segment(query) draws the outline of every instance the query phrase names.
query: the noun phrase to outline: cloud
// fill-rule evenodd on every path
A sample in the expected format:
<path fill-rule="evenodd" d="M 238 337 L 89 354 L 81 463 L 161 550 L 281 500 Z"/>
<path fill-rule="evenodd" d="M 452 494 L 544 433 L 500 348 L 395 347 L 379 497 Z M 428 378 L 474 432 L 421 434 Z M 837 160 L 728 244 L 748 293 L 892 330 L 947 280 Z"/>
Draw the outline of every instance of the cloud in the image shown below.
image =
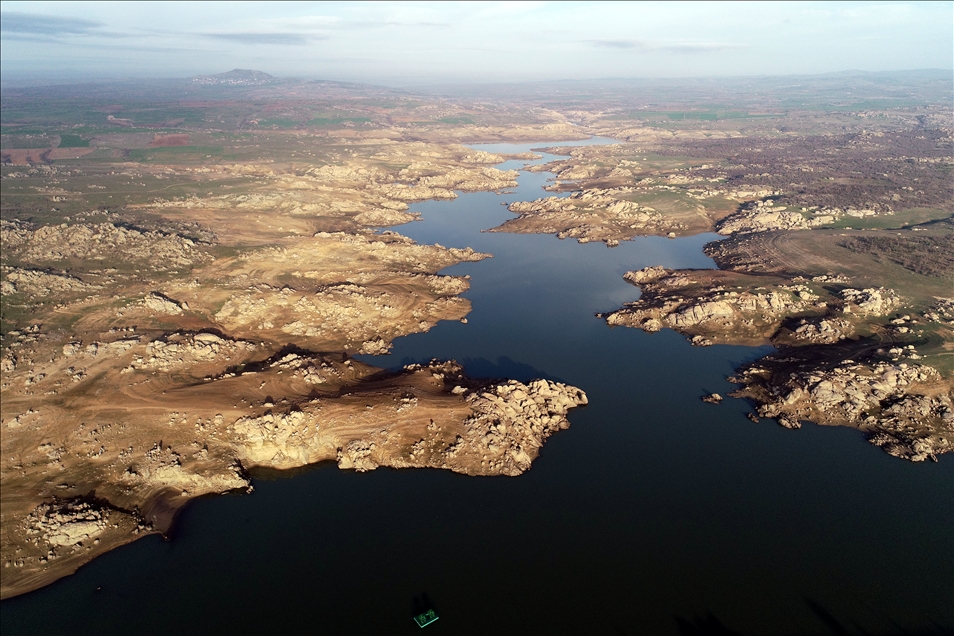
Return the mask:
<path fill-rule="evenodd" d="M 103 23 L 83 19 L 5 11 L 0 14 L 0 31 L 7 33 L 18 34 L 56 36 L 61 35 L 80 35 L 93 33 L 98 28 L 104 26 Z"/>
<path fill-rule="evenodd" d="M 447 28 L 453 25 L 447 21 L 382 18 L 343 18 L 335 16 L 303 16 L 293 19 L 287 18 L 275 19 L 267 21 L 278 29 L 286 28 L 300 30 L 304 29 L 325 31 L 378 29 L 389 27 L 412 28 L 416 27 L 431 28 Z"/>
<path fill-rule="evenodd" d="M 596 47 L 609 48 L 646 50 L 648 47 L 645 42 L 634 40 L 590 40 L 587 42 Z"/>
<path fill-rule="evenodd" d="M 623 39 L 605 40 L 588 40 L 587 42 L 595 47 L 621 49 L 637 51 L 661 51 L 669 53 L 684 54 L 707 53 L 718 51 L 746 48 L 746 45 L 731 43 L 707 42 L 673 42 L 667 43 L 638 40 L 627 40 Z"/>
<path fill-rule="evenodd" d="M 698 53 L 707 53 L 719 51 L 740 49 L 747 48 L 747 45 L 731 43 L 703 42 L 690 42 L 686 43 L 676 43 L 657 47 L 657 50 L 661 50 L 673 53 L 683 53 L 687 54 Z"/>
<path fill-rule="evenodd" d="M 200 34 L 204 37 L 235 42 L 252 45 L 260 44 L 273 45 L 291 45 L 295 46 L 308 44 L 310 41 L 328 39 L 327 35 L 319 34 L 284 33 L 243 32 L 233 33 L 206 33 Z"/>

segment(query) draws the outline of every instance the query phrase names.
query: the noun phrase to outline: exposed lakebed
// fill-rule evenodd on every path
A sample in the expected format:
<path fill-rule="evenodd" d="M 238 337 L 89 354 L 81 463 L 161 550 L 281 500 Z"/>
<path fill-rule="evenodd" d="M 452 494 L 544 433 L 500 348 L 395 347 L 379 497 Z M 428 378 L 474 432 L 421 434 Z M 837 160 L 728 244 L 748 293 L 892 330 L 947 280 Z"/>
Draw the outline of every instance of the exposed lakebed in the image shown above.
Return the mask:
<path fill-rule="evenodd" d="M 459 360 L 471 376 L 555 379 L 584 389 L 591 403 L 571 413 L 571 428 L 550 438 L 530 471 L 520 477 L 472 478 L 436 470 L 388 470 L 358 474 L 323 465 L 290 477 L 255 479 L 255 494 L 201 500 L 181 513 L 171 542 L 152 536 L 102 556 L 65 579 L 36 592 L 3 602 L 2 621 L 6 633 L 287 633 L 303 631 L 332 634 L 410 633 L 418 629 L 410 619 L 413 598 L 426 594 L 442 615 L 434 633 L 678 633 L 680 625 L 715 620 L 740 633 L 825 633 L 836 622 L 877 632 L 951 625 L 954 617 L 947 605 L 954 591 L 954 510 L 950 497 L 954 460 L 918 465 L 888 457 L 853 430 L 809 426 L 795 432 L 744 418 L 751 406 L 733 399 L 715 407 L 699 401 L 702 395 L 731 389 L 725 379 L 740 363 L 764 355 L 769 348 L 693 347 L 672 330 L 653 334 L 608 326 L 593 315 L 635 298 L 639 290 L 622 280 L 623 272 L 651 265 L 679 268 L 712 267 L 700 249 L 714 234 L 679 239 L 639 238 L 613 249 L 543 236 L 480 232 L 513 217 L 501 203 L 538 198 L 549 174 L 523 172 L 513 194 L 476 193 L 412 206 L 424 219 L 395 229 L 419 241 L 493 253 L 495 258 L 444 270 L 472 276 L 468 323 L 443 322 L 429 332 L 398 339 L 390 356 L 364 358 L 386 368 L 443 357 Z M 539 144 L 477 146 L 491 152 L 523 152 Z"/>

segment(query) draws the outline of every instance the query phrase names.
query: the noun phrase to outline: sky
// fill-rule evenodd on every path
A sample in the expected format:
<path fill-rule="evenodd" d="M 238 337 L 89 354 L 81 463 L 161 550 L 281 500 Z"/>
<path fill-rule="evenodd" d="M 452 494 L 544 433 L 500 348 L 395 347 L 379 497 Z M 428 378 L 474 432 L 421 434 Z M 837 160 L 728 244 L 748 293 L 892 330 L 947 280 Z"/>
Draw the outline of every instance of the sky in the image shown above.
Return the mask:
<path fill-rule="evenodd" d="M 451 82 L 520 82 L 537 80 L 811 74 L 850 70 L 883 71 L 954 67 L 954 2 L 701 2 L 426 2 L 304 2 L 300 3 L 182 2 L 0 2 L 0 73 L 2 80 L 141 77 L 185 77 L 240 68 L 261 70 L 277 76 L 364 82 L 395 86 Z"/>

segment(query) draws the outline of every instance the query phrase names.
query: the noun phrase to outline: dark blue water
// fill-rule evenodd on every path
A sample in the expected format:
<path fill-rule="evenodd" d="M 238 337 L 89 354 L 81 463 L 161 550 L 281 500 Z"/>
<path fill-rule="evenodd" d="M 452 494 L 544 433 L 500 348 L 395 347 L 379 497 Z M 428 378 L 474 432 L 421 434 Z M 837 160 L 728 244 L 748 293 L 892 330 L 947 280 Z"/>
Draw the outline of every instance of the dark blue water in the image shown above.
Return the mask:
<path fill-rule="evenodd" d="M 852 430 L 809 426 L 795 432 L 744 418 L 751 406 L 733 399 L 717 407 L 700 402 L 701 394 L 732 390 L 725 378 L 735 367 L 770 350 L 727 346 L 695 348 L 670 330 L 651 335 L 609 326 L 592 315 L 637 297 L 639 291 L 621 280 L 625 270 L 660 264 L 670 267 L 712 267 L 700 249 L 713 235 L 673 240 L 644 237 L 612 249 L 542 236 L 481 233 L 511 217 L 501 202 L 538 198 L 549 173 L 522 173 L 514 194 L 464 193 L 456 201 L 415 204 L 425 219 L 397 229 L 421 242 L 470 247 L 495 254 L 494 259 L 454 266 L 445 273 L 472 275 L 468 324 L 443 322 L 429 332 L 397 340 L 392 355 L 366 359 L 389 368 L 434 357 L 458 359 L 474 376 L 557 379 L 584 388 L 591 404 L 571 413 L 572 428 L 551 438 L 529 472 L 517 478 L 472 478 L 435 470 L 386 470 L 356 475 L 327 464 L 287 478 L 255 480 L 255 494 L 202 499 L 183 511 L 171 542 L 153 536 L 109 553 L 56 584 L 0 605 L 4 634 L 219 633 L 399 634 L 419 631 L 410 619 L 414 599 L 425 593 L 442 615 L 427 634 L 680 634 L 694 625 L 723 626 L 742 634 L 933 633 L 954 625 L 954 461 L 917 465 L 889 457 Z M 491 151 L 522 151 L 534 145 L 480 146 Z"/>

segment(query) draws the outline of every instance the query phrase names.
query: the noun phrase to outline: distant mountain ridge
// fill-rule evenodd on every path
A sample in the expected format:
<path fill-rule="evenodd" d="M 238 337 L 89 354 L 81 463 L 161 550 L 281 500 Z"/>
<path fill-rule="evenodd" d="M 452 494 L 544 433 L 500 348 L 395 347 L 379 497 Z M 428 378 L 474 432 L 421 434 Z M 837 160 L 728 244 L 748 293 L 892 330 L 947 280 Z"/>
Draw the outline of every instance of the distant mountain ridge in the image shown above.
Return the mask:
<path fill-rule="evenodd" d="M 234 69 L 230 71 L 217 74 L 196 76 L 190 79 L 193 84 L 206 85 L 219 85 L 252 86 L 269 84 L 277 80 L 271 75 L 258 70 L 240 69 Z"/>

